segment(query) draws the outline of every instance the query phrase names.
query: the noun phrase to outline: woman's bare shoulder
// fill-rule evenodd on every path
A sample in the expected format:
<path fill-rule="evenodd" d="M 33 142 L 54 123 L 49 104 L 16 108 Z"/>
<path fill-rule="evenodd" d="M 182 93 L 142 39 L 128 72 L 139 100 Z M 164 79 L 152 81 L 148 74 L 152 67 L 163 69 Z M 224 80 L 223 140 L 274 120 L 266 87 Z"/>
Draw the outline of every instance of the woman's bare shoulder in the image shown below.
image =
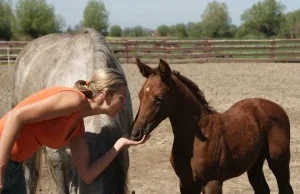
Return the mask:
<path fill-rule="evenodd" d="M 65 90 L 56 94 L 56 97 L 60 100 L 71 105 L 76 106 L 84 105 L 87 101 L 87 100 L 82 93 L 71 90 Z"/>

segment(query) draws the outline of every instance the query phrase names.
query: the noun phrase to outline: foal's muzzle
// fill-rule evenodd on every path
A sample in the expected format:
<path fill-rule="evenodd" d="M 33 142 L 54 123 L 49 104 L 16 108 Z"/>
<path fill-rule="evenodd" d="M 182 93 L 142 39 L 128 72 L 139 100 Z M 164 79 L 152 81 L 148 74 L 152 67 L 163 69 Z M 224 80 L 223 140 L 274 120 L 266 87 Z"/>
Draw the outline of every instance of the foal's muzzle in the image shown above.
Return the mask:
<path fill-rule="evenodd" d="M 142 130 L 138 129 L 139 130 L 135 130 L 131 135 L 130 139 L 136 141 L 137 141 L 141 140 L 144 134 Z"/>

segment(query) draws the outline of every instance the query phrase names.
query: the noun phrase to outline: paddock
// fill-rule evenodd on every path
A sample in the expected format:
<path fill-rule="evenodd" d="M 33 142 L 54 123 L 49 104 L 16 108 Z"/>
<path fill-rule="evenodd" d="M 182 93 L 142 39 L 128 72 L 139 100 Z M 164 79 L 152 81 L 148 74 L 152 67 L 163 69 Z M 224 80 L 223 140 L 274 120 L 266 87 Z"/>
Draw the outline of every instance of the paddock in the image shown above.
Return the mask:
<path fill-rule="evenodd" d="M 227 109 L 234 103 L 244 98 L 259 97 L 266 98 L 280 104 L 287 112 L 290 119 L 291 127 L 291 160 L 290 164 L 291 176 L 291 183 L 295 193 L 300 193 L 300 135 L 300 78 L 299 74 L 300 70 L 300 63 L 207 63 L 197 64 L 193 63 L 191 64 L 172 64 L 171 68 L 178 71 L 195 82 L 204 93 L 211 106 L 218 111 L 221 112 Z M 129 150 L 130 156 L 129 185 L 130 191 L 135 190 L 135 194 L 179 193 L 178 179 L 171 166 L 169 160 L 173 138 L 169 121 L 167 120 L 162 123 L 154 131 L 149 141 L 145 144 Z M 13 66 L 0 65 L 0 117 L 9 109 L 11 91 L 13 70 Z M 138 109 L 139 102 L 137 94 L 145 80 L 139 72 L 135 64 L 123 64 L 122 67 L 127 77 L 132 99 L 134 116 Z M 243 193 L 248 194 L 253 193 L 252 189 L 245 175 L 238 177 L 225 182 L 223 188 L 223 193 L 228 194 Z M 55 194 L 52 180 L 48 177 L 49 173 L 46 168 L 42 166 L 42 171 L 38 192 L 40 194 Z M 264 168 L 266 178 L 272 193 L 278 193 L 276 181 L 273 175 L 268 168 Z M 153 66 L 157 65 L 158 61 Z"/>

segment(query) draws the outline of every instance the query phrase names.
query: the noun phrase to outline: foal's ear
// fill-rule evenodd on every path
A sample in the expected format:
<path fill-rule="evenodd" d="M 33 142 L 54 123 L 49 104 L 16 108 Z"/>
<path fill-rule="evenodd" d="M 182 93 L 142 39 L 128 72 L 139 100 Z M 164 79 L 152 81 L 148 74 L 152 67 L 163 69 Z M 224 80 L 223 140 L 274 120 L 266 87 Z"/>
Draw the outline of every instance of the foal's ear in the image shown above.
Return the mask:
<path fill-rule="evenodd" d="M 171 75 L 171 69 L 166 61 L 165 61 L 161 59 L 160 60 L 159 64 L 158 69 L 162 75 L 164 75 L 166 77 L 170 77 Z"/>
<path fill-rule="evenodd" d="M 151 73 L 153 72 L 153 69 L 147 65 L 141 62 L 139 58 L 136 58 L 137 65 L 142 75 L 146 78 L 148 78 Z"/>

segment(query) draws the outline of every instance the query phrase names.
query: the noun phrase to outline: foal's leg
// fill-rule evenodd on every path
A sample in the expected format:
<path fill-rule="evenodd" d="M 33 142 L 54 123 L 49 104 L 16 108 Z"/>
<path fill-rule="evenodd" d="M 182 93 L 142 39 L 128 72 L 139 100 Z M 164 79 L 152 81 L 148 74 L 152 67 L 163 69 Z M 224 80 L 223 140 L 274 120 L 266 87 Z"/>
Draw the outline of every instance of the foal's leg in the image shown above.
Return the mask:
<path fill-rule="evenodd" d="M 180 182 L 180 190 L 181 194 L 200 194 L 202 190 L 202 182 L 198 181 L 192 181 L 188 182 L 184 182 L 186 183 Z"/>
<path fill-rule="evenodd" d="M 262 156 L 260 156 L 256 162 L 252 167 L 251 169 L 247 171 L 248 177 L 248 179 L 255 192 L 255 194 L 269 194 L 270 192 L 269 186 L 268 185 L 265 179 L 263 171 L 263 165 L 265 158 Z"/>
<path fill-rule="evenodd" d="M 203 193 L 206 194 L 222 194 L 222 188 L 223 182 L 222 182 L 215 180 L 211 180 L 213 181 L 209 181 L 205 186 L 203 190 Z"/>
<path fill-rule="evenodd" d="M 267 157 L 268 164 L 270 168 L 274 174 L 276 178 L 279 191 L 279 194 L 292 194 L 293 190 L 290 184 L 290 174 L 289 170 L 290 154 L 290 135 L 288 134 L 289 128 L 284 128 L 278 127 L 282 125 L 274 125 L 270 130 L 268 134 L 268 141 L 269 145 L 268 147 L 269 153 Z"/>
<path fill-rule="evenodd" d="M 276 178 L 278 186 L 279 192 L 279 194 L 293 194 L 293 190 L 290 184 L 290 177 L 289 166 L 290 154 L 289 152 L 284 155 L 283 155 L 278 158 L 271 158 L 272 156 L 272 154 L 270 158 L 267 158 L 268 163 L 270 168 L 274 174 Z"/>

